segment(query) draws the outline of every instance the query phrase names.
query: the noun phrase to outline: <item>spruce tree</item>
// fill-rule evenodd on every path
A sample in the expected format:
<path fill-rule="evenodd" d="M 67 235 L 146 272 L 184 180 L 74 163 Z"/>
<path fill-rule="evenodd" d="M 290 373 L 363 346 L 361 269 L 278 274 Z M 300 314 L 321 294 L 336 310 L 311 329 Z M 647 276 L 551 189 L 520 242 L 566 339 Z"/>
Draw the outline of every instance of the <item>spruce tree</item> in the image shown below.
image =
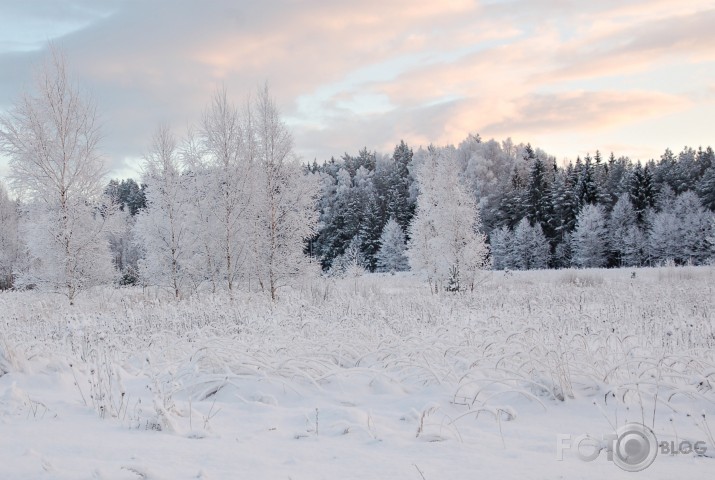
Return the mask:
<path fill-rule="evenodd" d="M 579 173 L 578 182 L 576 186 L 576 195 L 579 207 L 586 205 L 595 205 L 599 202 L 600 197 L 596 175 L 591 161 L 591 157 L 587 156 Z"/>
<path fill-rule="evenodd" d="M 380 248 L 380 238 L 383 228 L 383 224 L 375 194 L 370 194 L 365 206 L 359 230 L 359 235 L 361 239 L 361 250 L 365 260 L 365 266 L 369 271 L 374 272 L 377 266 L 377 254 Z"/>
<path fill-rule="evenodd" d="M 549 187 L 543 162 L 537 157 L 531 165 L 528 184 L 526 189 L 525 196 L 524 209 L 526 217 L 531 225 L 540 225 L 543 230 L 551 233 L 551 226 L 549 220 L 551 207 Z"/>
<path fill-rule="evenodd" d="M 643 226 L 645 219 L 645 214 L 648 208 L 653 208 L 655 205 L 655 192 L 652 175 L 648 166 L 643 168 L 639 161 L 632 170 L 629 185 L 629 195 L 638 219 L 639 224 Z"/>
<path fill-rule="evenodd" d="M 697 186 L 697 192 L 703 205 L 704 206 L 712 211 L 715 211 L 715 164 L 713 164 L 706 169 Z"/>
<path fill-rule="evenodd" d="M 499 206 L 499 212 L 500 224 L 505 225 L 513 229 L 524 216 L 524 207 L 525 187 L 520 175 L 516 168 L 514 168 L 511 178 L 509 189 L 504 194 Z"/>
<path fill-rule="evenodd" d="M 387 199 L 387 215 L 394 217 L 400 226 L 406 231 L 414 214 L 415 204 L 410 198 L 410 190 L 411 180 L 408 166 L 412 163 L 413 153 L 403 140 L 395 148 L 392 158 L 394 163 Z"/>
<path fill-rule="evenodd" d="M 551 208 L 550 228 L 553 233 L 555 244 L 561 243 L 565 241 L 565 237 L 574 229 L 578 212 L 578 205 L 576 197 L 574 193 L 574 186 L 576 181 L 576 175 L 572 164 L 569 164 L 565 170 L 556 174 L 550 194 Z"/>

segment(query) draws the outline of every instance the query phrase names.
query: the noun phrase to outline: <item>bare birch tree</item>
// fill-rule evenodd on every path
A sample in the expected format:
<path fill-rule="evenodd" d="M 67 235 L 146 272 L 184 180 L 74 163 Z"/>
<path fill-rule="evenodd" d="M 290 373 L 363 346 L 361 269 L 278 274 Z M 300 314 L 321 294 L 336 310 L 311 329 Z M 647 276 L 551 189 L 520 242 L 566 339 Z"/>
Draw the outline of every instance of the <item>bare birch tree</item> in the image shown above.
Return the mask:
<path fill-rule="evenodd" d="M 11 186 L 27 200 L 28 211 L 24 230 L 30 258 L 29 268 L 17 278 L 18 286 L 32 286 L 65 294 L 72 305 L 77 294 L 83 290 L 110 280 L 114 272 L 106 235 L 111 224 L 109 212 L 98 207 L 103 189 L 105 166 L 97 148 L 101 137 L 95 104 L 79 88 L 69 76 L 63 54 L 51 47 L 51 56 L 37 75 L 33 92 L 25 93 L 7 113 L 0 118 L 0 149 L 10 158 Z"/>
<path fill-rule="evenodd" d="M 214 216 L 216 238 L 221 254 L 220 270 L 227 289 L 232 292 L 241 276 L 248 251 L 247 245 L 246 230 L 252 194 L 252 168 L 244 153 L 245 134 L 237 108 L 229 102 L 226 90 L 222 89 L 215 92 L 211 103 L 204 115 L 200 131 L 203 154 L 206 158 L 211 177 L 207 184 L 208 190 L 207 194 L 212 195 L 214 202 L 212 212 Z"/>
<path fill-rule="evenodd" d="M 135 229 L 135 240 L 144 250 L 142 258 L 139 263 L 141 277 L 145 283 L 168 289 L 177 298 L 196 289 L 200 280 L 201 274 L 197 272 L 196 258 L 197 240 L 193 226 L 194 220 L 189 181 L 192 177 L 182 175 L 177 148 L 177 142 L 166 125 L 161 125 L 153 136 L 151 147 L 145 158 L 144 179 L 146 186 L 147 208 L 138 214 Z"/>
<path fill-rule="evenodd" d="M 279 289 L 289 285 L 306 272 L 310 262 L 303 251 L 305 240 L 313 235 L 317 222 L 316 204 L 318 192 L 318 177 L 305 174 L 294 155 L 291 135 L 281 118 L 278 110 L 266 86 L 257 96 L 255 103 L 255 137 L 258 148 L 258 162 L 256 170 L 256 190 L 254 194 L 254 229 L 252 239 L 256 248 L 255 268 L 261 287 L 275 299 Z"/>

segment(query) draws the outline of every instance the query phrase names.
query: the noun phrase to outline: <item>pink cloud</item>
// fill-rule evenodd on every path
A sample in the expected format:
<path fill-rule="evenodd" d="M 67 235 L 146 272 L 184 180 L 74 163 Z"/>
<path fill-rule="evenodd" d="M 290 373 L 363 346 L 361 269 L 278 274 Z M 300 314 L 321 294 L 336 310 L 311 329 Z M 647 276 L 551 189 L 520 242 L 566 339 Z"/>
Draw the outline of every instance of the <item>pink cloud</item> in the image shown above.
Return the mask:
<path fill-rule="evenodd" d="M 569 137 L 596 129 L 604 135 L 614 128 L 672 112 L 712 110 L 712 87 L 715 34 L 712 0 L 677 2 L 670 0 L 603 0 L 595 3 L 560 0 L 519 0 L 484 4 L 469 0 L 415 2 L 411 0 L 351 2 L 247 2 L 178 0 L 174 2 L 117 3 L 117 13 L 60 40 L 80 77 L 96 94 L 107 124 L 106 149 L 116 159 L 140 156 L 158 121 L 170 121 L 180 129 L 198 118 L 214 87 L 224 84 L 236 102 L 266 79 L 295 130 L 296 145 L 306 157 L 336 155 L 364 147 L 389 149 L 402 138 L 418 143 L 458 143 L 469 132 L 480 131 L 485 135 L 551 138 L 559 131 Z M 621 89 L 615 79 L 628 79 L 637 74 L 646 78 L 663 65 L 679 70 L 699 66 L 699 75 L 681 89 L 632 84 Z M 0 104 L 4 103 L 2 85 L 21 85 L 26 72 L 27 55 L 0 56 Z M 643 145 L 649 142 L 642 133 L 633 143 Z M 672 143 L 683 143 L 683 132 Z M 618 143 L 605 135 L 603 142 Z M 701 98 L 699 104 L 686 98 Z"/>

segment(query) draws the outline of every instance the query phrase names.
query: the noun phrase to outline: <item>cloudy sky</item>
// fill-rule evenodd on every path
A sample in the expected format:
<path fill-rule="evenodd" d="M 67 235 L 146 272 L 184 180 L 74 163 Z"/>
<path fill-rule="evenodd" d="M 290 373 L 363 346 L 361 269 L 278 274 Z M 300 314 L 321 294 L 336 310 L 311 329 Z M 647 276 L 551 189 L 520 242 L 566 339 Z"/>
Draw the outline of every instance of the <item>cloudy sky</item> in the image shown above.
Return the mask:
<path fill-rule="evenodd" d="M 237 103 L 250 91 L 267 81 L 294 135 L 296 150 L 305 159 L 321 160 L 364 147 L 388 153 L 401 138 L 412 146 L 457 143 L 472 131 L 484 137 L 530 142 L 561 159 L 599 150 L 644 159 L 658 156 L 666 148 L 715 144 L 715 0 L 463 0 L 417 1 L 413 0 L 111 1 L 2 0 L 0 7 L 0 112 L 8 108 L 30 81 L 33 67 L 44 57 L 50 39 L 64 50 L 74 73 L 98 101 L 104 125 L 103 151 L 110 160 L 114 176 L 134 176 L 156 124 L 169 121 L 179 135 L 198 119 L 214 88 L 224 84 Z M 6 159 L 0 159 L 0 176 L 7 174 Z"/>

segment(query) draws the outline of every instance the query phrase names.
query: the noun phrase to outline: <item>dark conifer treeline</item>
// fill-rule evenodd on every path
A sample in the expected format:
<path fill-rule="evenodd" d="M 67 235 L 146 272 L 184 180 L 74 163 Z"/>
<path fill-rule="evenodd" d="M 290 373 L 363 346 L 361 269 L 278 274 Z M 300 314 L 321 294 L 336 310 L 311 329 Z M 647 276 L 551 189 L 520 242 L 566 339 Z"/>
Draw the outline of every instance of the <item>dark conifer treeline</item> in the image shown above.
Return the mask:
<path fill-rule="evenodd" d="M 715 154 L 711 147 L 694 149 L 687 147 L 677 154 L 668 150 L 658 159 L 643 163 L 611 154 L 606 158 L 598 151 L 562 166 L 551 156 L 529 144 L 515 145 L 509 140 L 500 143 L 493 140 L 483 142 L 478 135 L 471 135 L 457 147 L 442 147 L 454 150 L 461 163 L 461 180 L 470 187 L 479 205 L 485 231 L 489 234 L 494 268 L 520 269 L 575 266 L 625 266 L 654 265 L 671 259 L 677 263 L 705 263 L 712 257 L 712 213 L 715 209 Z M 414 181 L 414 169 L 426 150 L 420 149 L 415 153 L 402 141 L 391 155 L 383 155 L 363 149 L 355 156 L 345 154 L 341 159 L 310 165 L 308 171 L 321 175 L 320 225 L 318 235 L 310 241 L 307 251 L 322 262 L 324 269 L 354 261 L 371 271 L 375 271 L 381 231 L 391 217 L 395 218 L 409 238 L 409 228 L 419 190 Z"/>

